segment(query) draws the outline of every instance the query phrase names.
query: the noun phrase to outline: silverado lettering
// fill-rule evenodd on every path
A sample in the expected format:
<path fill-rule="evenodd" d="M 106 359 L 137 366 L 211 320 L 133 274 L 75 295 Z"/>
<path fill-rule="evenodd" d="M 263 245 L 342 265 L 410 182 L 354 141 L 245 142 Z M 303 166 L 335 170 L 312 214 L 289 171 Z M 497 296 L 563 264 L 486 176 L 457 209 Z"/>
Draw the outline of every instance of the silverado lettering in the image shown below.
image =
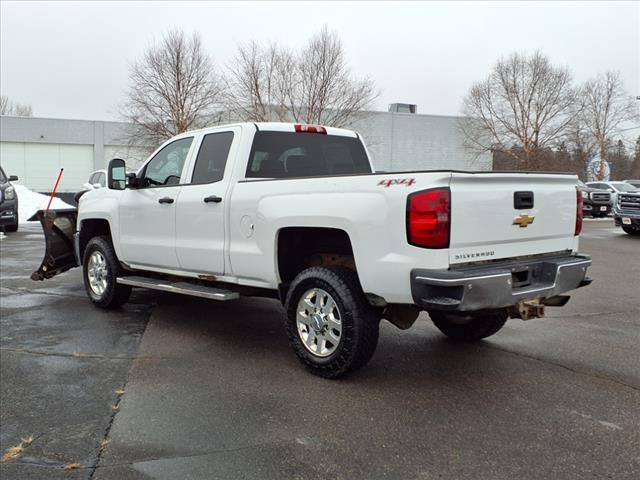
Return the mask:
<path fill-rule="evenodd" d="M 477 252 L 465 254 L 459 254 L 455 255 L 456 260 L 467 259 L 485 257 L 495 256 L 495 252 L 493 251 L 489 251 L 487 252 Z"/>

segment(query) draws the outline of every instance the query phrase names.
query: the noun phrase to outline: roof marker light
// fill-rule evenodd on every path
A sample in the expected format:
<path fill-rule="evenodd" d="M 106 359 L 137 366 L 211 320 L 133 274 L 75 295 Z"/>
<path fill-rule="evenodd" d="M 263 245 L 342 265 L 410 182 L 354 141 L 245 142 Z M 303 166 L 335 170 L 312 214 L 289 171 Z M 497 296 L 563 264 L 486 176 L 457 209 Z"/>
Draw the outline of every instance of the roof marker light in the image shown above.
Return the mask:
<path fill-rule="evenodd" d="M 318 125 L 300 124 L 295 124 L 294 126 L 295 132 L 314 133 L 327 134 L 327 129 L 323 126 Z"/>

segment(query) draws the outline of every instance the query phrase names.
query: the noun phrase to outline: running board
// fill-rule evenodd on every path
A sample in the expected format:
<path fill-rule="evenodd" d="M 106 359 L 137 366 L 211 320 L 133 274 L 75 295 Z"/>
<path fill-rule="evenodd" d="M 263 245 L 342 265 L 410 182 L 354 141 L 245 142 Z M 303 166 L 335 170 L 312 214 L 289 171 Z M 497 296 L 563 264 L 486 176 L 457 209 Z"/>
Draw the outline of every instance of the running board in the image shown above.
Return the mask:
<path fill-rule="evenodd" d="M 193 296 L 221 301 L 232 300 L 240 297 L 239 293 L 221 289 L 208 287 L 184 282 L 170 282 L 138 276 L 117 277 L 117 283 L 125 285 L 169 292 L 173 293 Z"/>

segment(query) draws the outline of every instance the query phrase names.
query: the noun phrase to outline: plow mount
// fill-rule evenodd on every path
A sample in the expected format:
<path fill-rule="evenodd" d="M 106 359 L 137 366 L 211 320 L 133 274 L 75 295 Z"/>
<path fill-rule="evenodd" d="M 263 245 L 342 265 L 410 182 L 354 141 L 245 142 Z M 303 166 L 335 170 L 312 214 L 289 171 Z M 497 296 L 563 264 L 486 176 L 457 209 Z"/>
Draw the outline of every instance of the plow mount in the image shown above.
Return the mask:
<path fill-rule="evenodd" d="M 38 210 L 28 221 L 40 221 L 45 237 L 45 253 L 44 258 L 39 268 L 31 274 L 31 280 L 41 281 L 78 266 L 74 245 L 74 234 L 76 230 L 77 214 L 77 209 L 60 209 L 58 210 Z"/>

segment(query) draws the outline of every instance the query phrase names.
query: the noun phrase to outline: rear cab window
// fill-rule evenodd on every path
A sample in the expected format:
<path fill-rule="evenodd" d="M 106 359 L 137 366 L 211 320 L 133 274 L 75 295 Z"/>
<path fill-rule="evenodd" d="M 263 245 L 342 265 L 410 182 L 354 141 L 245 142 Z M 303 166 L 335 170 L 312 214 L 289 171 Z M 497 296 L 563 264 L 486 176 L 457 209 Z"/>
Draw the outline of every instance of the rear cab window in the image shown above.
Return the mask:
<path fill-rule="evenodd" d="M 203 138 L 197 155 L 191 181 L 191 184 L 206 184 L 218 182 L 223 179 L 229 153 L 234 137 L 234 133 L 229 131 L 206 134 Z"/>
<path fill-rule="evenodd" d="M 258 131 L 255 135 L 246 173 L 246 178 L 292 178 L 373 173 L 364 147 L 358 138 L 342 136 L 300 132 Z"/>

